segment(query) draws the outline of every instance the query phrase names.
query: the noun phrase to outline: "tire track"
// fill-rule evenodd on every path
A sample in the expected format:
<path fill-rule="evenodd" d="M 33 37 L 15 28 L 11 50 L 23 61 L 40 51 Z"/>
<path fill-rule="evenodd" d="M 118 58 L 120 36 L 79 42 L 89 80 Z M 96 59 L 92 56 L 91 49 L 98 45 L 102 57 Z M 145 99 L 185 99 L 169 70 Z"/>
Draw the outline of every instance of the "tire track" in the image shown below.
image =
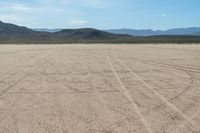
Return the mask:
<path fill-rule="evenodd" d="M 155 63 L 163 65 L 172 66 L 172 67 L 184 69 L 190 71 L 198 73 L 200 73 L 200 69 L 198 68 L 194 68 L 186 66 L 182 66 L 171 64 L 166 63 L 162 63 L 154 62 Z"/>
<path fill-rule="evenodd" d="M 158 49 L 165 50 L 171 50 L 175 51 L 182 52 L 195 53 L 199 55 L 199 51 L 195 51 L 182 49 L 174 48 L 176 49 L 172 48 L 169 48 L 165 47 L 161 48 L 163 47 L 159 47 L 147 46 L 146 48 Z M 141 46 L 139 47 L 143 47 L 145 46 Z"/>
<path fill-rule="evenodd" d="M 2 97 L 7 91 L 11 89 L 24 79 L 28 77 L 28 75 L 26 75 L 22 77 L 18 80 L 12 84 L 7 87 L 7 88 L 0 92 L 0 97 Z"/>
<path fill-rule="evenodd" d="M 133 116 L 126 116 L 128 117 L 124 118 L 121 120 L 116 121 L 113 125 L 106 127 L 109 129 L 113 129 L 114 132 L 114 128 L 115 129 L 119 127 L 122 127 L 126 121 L 126 123 L 129 123 L 131 124 L 130 120 L 136 120 L 134 121 L 139 120 L 140 120 L 140 118 L 136 118 Z M 112 90 L 112 85 L 111 87 L 112 83 L 108 81 L 111 79 L 106 75 L 104 71 L 101 69 L 101 74 L 102 74 L 104 78 L 104 82 L 109 89 Z M 114 112 L 123 116 L 127 115 L 125 113 L 118 110 L 114 108 L 112 108 L 108 106 L 109 110 L 114 113 Z M 124 95 L 121 90 L 117 89 L 117 90 L 113 92 L 119 92 L 123 97 Z M 101 62 L 101 64 L 105 64 L 106 63 L 98 59 L 99 62 Z M 110 71 L 105 71 L 108 73 L 113 73 L 112 70 Z M 103 55 L 104 57 L 104 54 Z"/>
<path fill-rule="evenodd" d="M 59 124 L 61 128 L 57 128 L 59 129 L 63 132 L 68 132 L 69 130 L 63 118 L 64 114 L 63 110 L 64 110 L 62 106 L 59 105 L 59 103 L 57 103 L 57 98 L 58 96 L 56 95 L 60 94 L 64 94 L 63 93 L 59 93 L 55 91 L 54 93 L 50 92 L 52 93 L 48 93 L 46 94 L 51 94 L 53 100 L 52 100 L 53 102 L 51 106 L 51 112 L 52 116 L 51 116 L 52 118 L 50 119 L 55 119 L 55 117 L 58 121 L 59 119 Z M 48 79 L 49 78 L 53 79 L 54 81 L 58 82 L 57 78 L 53 77 L 48 77 L 52 75 L 50 74 L 51 75 L 46 74 L 48 73 L 43 65 L 41 63 L 40 67 L 44 70 L 42 72 L 45 77 L 46 77 L 46 81 L 49 82 Z M 48 64 L 49 67 L 50 65 L 50 68 L 58 73 L 59 73 L 58 70 L 53 63 L 48 60 L 44 60 L 45 65 L 46 64 Z M 52 126 L 50 121 L 48 119 L 47 124 L 46 122 L 44 128 L 47 132 L 51 132 L 54 130 L 50 127 Z M 54 90 L 54 89 L 50 84 L 49 88 L 52 90 Z M 45 93 L 39 92 L 36 93 L 40 94 L 44 94 Z"/>
<path fill-rule="evenodd" d="M 192 74 L 185 70 L 182 70 L 183 71 L 189 75 L 190 77 L 191 82 L 190 83 L 183 91 L 179 93 L 175 96 L 169 99 L 173 101 L 174 100 L 181 96 L 187 91 L 191 89 L 195 83 L 195 80 L 193 79 L 195 79 L 193 74 Z M 180 70 L 182 69 L 178 69 Z"/>
<path fill-rule="evenodd" d="M 135 120 L 136 121 L 140 120 L 140 118 L 135 118 L 135 116 L 134 115 L 128 116 L 127 115 L 127 114 L 122 111 L 120 111 L 114 107 L 110 107 L 107 103 L 106 105 L 106 100 L 102 97 L 103 100 L 105 104 L 105 106 L 110 113 L 108 114 L 111 114 L 114 119 L 113 118 L 114 123 L 110 125 L 105 128 L 107 130 L 95 130 L 93 131 L 100 132 L 112 132 L 110 133 L 118 131 L 118 132 L 122 131 L 119 129 L 127 129 L 123 127 L 127 125 L 129 125 L 130 128 L 132 123 L 131 121 Z M 104 79 L 103 81 L 105 85 L 106 85 L 109 90 L 104 92 L 116 92 L 121 94 L 121 95 L 123 99 L 124 95 L 121 90 L 117 89 L 112 90 L 112 86 L 109 86 L 113 83 L 109 82 L 110 78 L 107 76 L 102 68 L 102 67 L 99 66 L 99 71 L 95 72 L 95 74 L 99 74 L 104 77 L 102 78 Z M 100 58 L 98 58 L 95 54 L 96 51 L 91 55 L 94 55 L 93 58 L 94 56 L 96 61 L 97 59 L 100 64 L 105 64 L 105 60 L 102 61 L 102 57 Z M 122 120 L 121 118 L 117 120 L 114 118 L 113 114 L 120 114 L 121 117 L 122 115 Z M 110 71 L 105 71 L 111 74 L 113 74 L 112 70 Z M 102 93 L 101 92 L 101 91 L 97 91 L 97 93 Z M 115 97 L 117 97 L 113 95 L 113 93 L 109 93 L 112 95 Z M 127 116 L 127 117 L 124 118 L 124 116 Z M 102 56 L 104 57 L 104 53 Z M 115 100 L 119 100 L 121 99 L 117 99 Z M 98 94 L 100 95 L 102 94 Z M 123 109 L 122 107 L 121 109 Z M 112 91 L 109 91 L 110 90 Z M 117 129 L 119 130 L 116 130 Z"/>
<path fill-rule="evenodd" d="M 164 102 L 165 102 L 165 104 L 175 111 L 182 116 L 185 120 L 189 122 L 194 129 L 195 131 L 199 131 L 199 125 L 198 125 L 191 119 L 184 114 L 174 105 L 168 101 L 165 97 L 160 94 L 153 88 L 147 83 L 136 73 L 131 70 L 127 65 L 123 63 L 115 53 L 111 51 L 111 53 L 119 63 L 123 65 L 132 75 L 135 75 L 133 76 L 138 78 L 137 79 L 149 89 L 158 97 Z"/>
<path fill-rule="evenodd" d="M 200 73 L 200 68 L 195 68 L 189 67 L 185 66 L 187 67 L 183 66 L 175 65 L 167 63 L 163 63 L 157 62 L 151 59 L 150 62 L 148 58 L 148 60 L 133 58 L 130 58 L 138 61 L 139 61 L 145 64 L 155 65 L 164 66 L 171 66 L 172 67 L 173 65 L 173 68 L 178 68 L 179 70 L 179 68 L 184 70 L 196 73 Z"/>
<path fill-rule="evenodd" d="M 140 118 L 140 119 L 143 124 L 145 128 L 148 133 L 153 133 L 153 132 L 148 123 L 143 117 L 143 116 L 140 110 L 137 105 L 133 99 L 129 94 L 128 90 L 126 88 L 123 84 L 116 71 L 114 68 L 108 55 L 106 57 L 114 74 L 117 80 L 120 85 L 120 86 L 122 93 L 124 93 L 125 96 L 130 102 L 137 114 Z"/>
<path fill-rule="evenodd" d="M 195 68 L 187 67 L 176 65 L 165 63 L 161 63 L 153 61 L 151 61 L 152 63 L 159 64 L 162 66 L 169 66 L 170 67 L 179 69 L 192 72 L 196 73 L 200 73 L 200 69 Z"/>
<path fill-rule="evenodd" d="M 191 74 L 193 73 L 188 71 L 190 70 L 183 69 L 179 67 L 172 66 L 168 64 L 156 63 L 157 62 L 151 63 L 154 61 L 148 62 L 150 61 L 144 61 L 142 60 L 141 62 L 145 64 L 155 65 L 155 66 L 159 65 L 159 66 L 167 68 L 171 68 L 176 69 L 182 71 L 187 74 L 190 78 L 191 81 L 189 85 L 187 86 L 189 87 L 187 87 L 182 91 L 175 96 L 169 99 L 172 100 L 173 100 L 179 97 L 184 94 L 184 93 L 190 89 L 191 89 L 191 87 L 195 84 L 195 80 L 200 80 L 196 78 L 195 79 L 194 74 Z M 141 60 L 137 59 L 138 60 L 140 61 Z"/>
<path fill-rule="evenodd" d="M 11 104 L 9 108 L 5 111 L 0 119 L 0 125 L 6 117 L 12 110 L 11 110 L 15 105 L 16 107 L 17 103 L 21 97 L 19 95 L 16 100 Z M 12 88 L 20 82 L 26 78 L 27 78 L 28 75 L 25 76 L 21 78 L 13 84 L 11 85 L 6 89 L 2 92 L 0 93 L 0 97 L 1 97 L 6 93 L 7 93 L 8 90 Z M 19 94 L 22 94 L 20 92 L 23 90 L 21 89 L 20 88 Z"/>
<path fill-rule="evenodd" d="M 0 83 L 5 84 L 7 84 L 7 82 L 5 82 L 5 80 L 12 77 L 12 76 L 16 76 L 14 75 L 2 75 L 3 76 L 8 76 L 0 79 Z M 26 75 L 21 75 L 24 76 Z M 0 75 L 1 77 L 1 74 Z"/>
<path fill-rule="evenodd" d="M 97 92 L 97 90 L 92 80 L 93 79 L 90 79 L 92 89 L 93 87 L 94 89 L 94 93 L 98 98 L 103 105 L 102 110 L 105 110 L 108 114 L 108 115 L 112 121 L 113 122 L 115 122 L 115 119 L 112 112 L 108 107 L 105 100 L 104 100 L 102 96 L 99 92 L 98 90 Z M 88 55 L 88 74 L 91 78 L 92 76 L 91 71 L 92 67 L 91 69 L 92 65 L 91 67 L 91 62 L 90 55 Z M 116 131 L 115 129 L 107 129 L 103 130 L 97 130 L 96 131 L 100 132 L 111 133 L 115 130 Z M 95 131 L 95 130 L 91 130 L 91 131 Z M 92 55 L 94 56 L 93 53 Z M 118 131 L 116 132 L 118 133 Z"/>

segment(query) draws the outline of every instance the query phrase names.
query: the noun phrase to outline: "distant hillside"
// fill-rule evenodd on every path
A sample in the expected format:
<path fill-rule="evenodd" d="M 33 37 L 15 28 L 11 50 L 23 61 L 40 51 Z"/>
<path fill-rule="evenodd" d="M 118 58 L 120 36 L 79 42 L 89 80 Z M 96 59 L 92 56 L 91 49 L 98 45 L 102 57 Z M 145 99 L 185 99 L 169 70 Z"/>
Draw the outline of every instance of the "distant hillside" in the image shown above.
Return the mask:
<path fill-rule="evenodd" d="M 119 29 L 105 30 L 105 31 L 116 34 L 127 34 L 137 36 L 147 36 L 162 35 L 200 35 L 199 32 L 200 34 L 200 27 L 191 27 L 189 28 L 181 28 L 171 29 L 163 31 L 159 30 L 154 31 L 150 29 L 144 30 L 128 29 Z"/>
<path fill-rule="evenodd" d="M 38 32 L 32 30 L 26 27 L 14 25 L 15 24 L 4 23 L 0 21 L 0 43 L 33 43 L 37 41 L 38 40 L 44 40 L 45 38 L 45 36 L 49 36 L 49 34 L 48 33 Z"/>
<path fill-rule="evenodd" d="M 1 20 L 0 23 L 0 33 L 1 37 L 3 35 L 9 35 L 22 34 L 33 33 L 36 32 L 32 30 L 22 26 L 18 26 L 13 24 L 5 23 L 4 24 Z"/>
<path fill-rule="evenodd" d="M 84 28 L 80 29 L 67 29 L 57 32 L 56 32 L 52 34 L 58 37 L 73 39 L 112 39 L 124 36 L 125 35 L 122 35 L 114 34 L 99 30 L 90 28 Z"/>
<path fill-rule="evenodd" d="M 200 36 L 200 32 L 197 32 L 194 34 Z"/>
<path fill-rule="evenodd" d="M 25 27 L 19 26 L 12 24 L 4 23 L 0 21 L 0 43 L 65 43 L 84 42 L 101 42 L 128 38 L 131 36 L 127 35 L 120 35 L 114 34 L 99 30 L 90 28 L 76 29 L 67 29 L 52 33 L 48 32 L 35 31 L 27 28 Z"/>
<path fill-rule="evenodd" d="M 200 43 L 200 36 L 194 36 L 178 35 L 174 36 L 170 35 L 166 36 L 145 36 L 147 37 L 141 36 L 135 36 L 127 35 L 127 33 L 125 33 L 115 34 L 95 29 L 90 28 L 74 29 L 67 29 L 51 33 L 52 32 L 37 31 L 29 29 L 29 28 L 12 24 L 4 23 L 0 21 L 0 44 L 55 44 L 76 43 Z M 149 30 L 148 29 L 148 34 L 152 34 L 153 31 Z M 145 31 L 140 31 L 140 35 L 147 31 L 143 30 Z M 194 33 L 199 34 L 199 31 Z M 170 32 L 174 32 L 172 31 L 167 31 Z"/>
<path fill-rule="evenodd" d="M 36 28 L 31 30 L 42 32 L 48 32 L 52 33 L 61 31 L 62 30 L 64 29 L 50 29 L 40 28 Z"/>

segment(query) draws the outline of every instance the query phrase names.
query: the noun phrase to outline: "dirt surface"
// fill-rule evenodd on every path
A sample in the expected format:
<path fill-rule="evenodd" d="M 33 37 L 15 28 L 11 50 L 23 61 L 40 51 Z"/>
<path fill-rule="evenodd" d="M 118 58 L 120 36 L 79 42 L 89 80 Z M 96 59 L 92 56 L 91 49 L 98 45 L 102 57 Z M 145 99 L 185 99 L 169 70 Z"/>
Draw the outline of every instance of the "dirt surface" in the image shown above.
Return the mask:
<path fill-rule="evenodd" d="M 0 45 L 0 133 L 200 133 L 200 45 L 108 45 L 104 44 L 98 45 L 83 45 L 74 44 L 70 45 Z"/>

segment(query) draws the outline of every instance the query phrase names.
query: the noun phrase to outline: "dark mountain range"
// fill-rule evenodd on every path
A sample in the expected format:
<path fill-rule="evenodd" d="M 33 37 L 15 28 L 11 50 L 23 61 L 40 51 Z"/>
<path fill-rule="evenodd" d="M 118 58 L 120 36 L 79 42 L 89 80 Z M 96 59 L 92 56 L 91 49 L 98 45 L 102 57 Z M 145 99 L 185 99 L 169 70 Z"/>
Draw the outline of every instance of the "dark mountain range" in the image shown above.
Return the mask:
<path fill-rule="evenodd" d="M 114 34 L 99 30 L 90 28 L 76 29 L 67 29 L 52 33 L 48 32 L 44 32 L 32 30 L 25 27 L 19 26 L 12 24 L 4 23 L 0 21 L 0 43 L 64 43 L 83 42 L 98 42 L 103 40 L 105 41 L 109 41 L 115 39 L 126 38 L 131 36 L 127 35 L 122 35 Z"/>
<path fill-rule="evenodd" d="M 51 32 L 40 31 L 36 31 L 28 28 L 27 27 L 19 26 L 12 24 L 4 23 L 0 21 L 0 44 L 54 44 L 75 43 L 200 43 L 200 36 L 177 35 L 175 36 L 165 35 L 153 36 L 135 36 L 127 35 L 127 33 L 116 34 L 108 32 L 90 28 L 74 29 L 67 29 L 51 33 Z M 145 31 L 140 31 L 140 35 L 141 35 L 148 32 L 149 35 L 154 31 L 148 30 L 143 30 Z M 200 35 L 198 31 L 194 32 Z M 169 30 L 168 32 L 174 32 Z"/>
<path fill-rule="evenodd" d="M 189 28 L 179 28 L 164 30 L 165 31 L 158 30 L 154 30 L 156 31 L 149 29 L 142 30 L 130 29 L 119 29 L 103 30 L 110 33 L 119 34 L 127 34 L 135 36 L 147 36 L 164 35 L 200 35 L 200 27 L 191 27 Z M 32 29 L 35 31 L 48 32 L 52 33 L 61 31 L 62 30 L 64 29 Z"/>
<path fill-rule="evenodd" d="M 199 35 L 200 37 L 200 32 L 196 32 L 195 35 Z"/>
<path fill-rule="evenodd" d="M 195 33 L 200 32 L 200 27 L 191 27 L 189 28 L 180 28 L 172 29 L 164 31 L 161 31 L 161 34 L 174 35 L 198 35 Z"/>
<path fill-rule="evenodd" d="M 60 30 L 64 30 L 60 28 L 54 29 L 50 29 L 40 28 L 36 28 L 31 30 L 42 32 L 48 32 L 52 33 L 62 31 Z"/>
<path fill-rule="evenodd" d="M 135 36 L 146 36 L 155 35 L 154 31 L 150 30 L 151 29 L 146 30 L 142 30 L 128 29 L 114 29 L 110 30 L 104 30 L 110 33 L 119 34 L 127 34 Z"/>
<path fill-rule="evenodd" d="M 5 23 L 4 23 L 0 21 L 0 43 L 24 43 L 22 42 L 26 43 L 31 42 L 35 39 L 41 39 L 44 37 L 42 36 L 47 36 L 48 34 L 49 33 L 37 32 L 32 30 L 27 28 L 28 27 L 18 26 L 13 24 Z"/>
<path fill-rule="evenodd" d="M 105 31 L 116 34 L 127 34 L 137 36 L 147 36 L 162 35 L 200 35 L 199 32 L 200 34 L 200 27 L 191 27 L 189 28 L 181 28 L 171 29 L 163 31 L 159 30 L 154 31 L 150 29 L 144 30 L 128 29 L 119 29 L 105 30 Z"/>
<path fill-rule="evenodd" d="M 53 33 L 53 35 L 54 35 L 58 37 L 68 38 L 75 39 L 110 39 L 124 36 L 124 37 L 129 35 L 124 35 L 114 34 L 99 30 L 90 28 L 84 28 L 82 29 L 68 29 L 62 30 L 58 32 Z"/>

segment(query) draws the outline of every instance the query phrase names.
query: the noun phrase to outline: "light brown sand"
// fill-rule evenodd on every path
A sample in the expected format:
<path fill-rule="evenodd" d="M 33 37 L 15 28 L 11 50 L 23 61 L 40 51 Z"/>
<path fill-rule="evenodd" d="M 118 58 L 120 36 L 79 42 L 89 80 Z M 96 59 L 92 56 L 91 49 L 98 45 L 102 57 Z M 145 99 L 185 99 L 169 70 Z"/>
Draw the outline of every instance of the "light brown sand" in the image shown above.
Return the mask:
<path fill-rule="evenodd" d="M 95 45 L 75 45 L 0 45 L 0 133 L 200 133 L 200 45 L 107 45 L 103 44 Z"/>

